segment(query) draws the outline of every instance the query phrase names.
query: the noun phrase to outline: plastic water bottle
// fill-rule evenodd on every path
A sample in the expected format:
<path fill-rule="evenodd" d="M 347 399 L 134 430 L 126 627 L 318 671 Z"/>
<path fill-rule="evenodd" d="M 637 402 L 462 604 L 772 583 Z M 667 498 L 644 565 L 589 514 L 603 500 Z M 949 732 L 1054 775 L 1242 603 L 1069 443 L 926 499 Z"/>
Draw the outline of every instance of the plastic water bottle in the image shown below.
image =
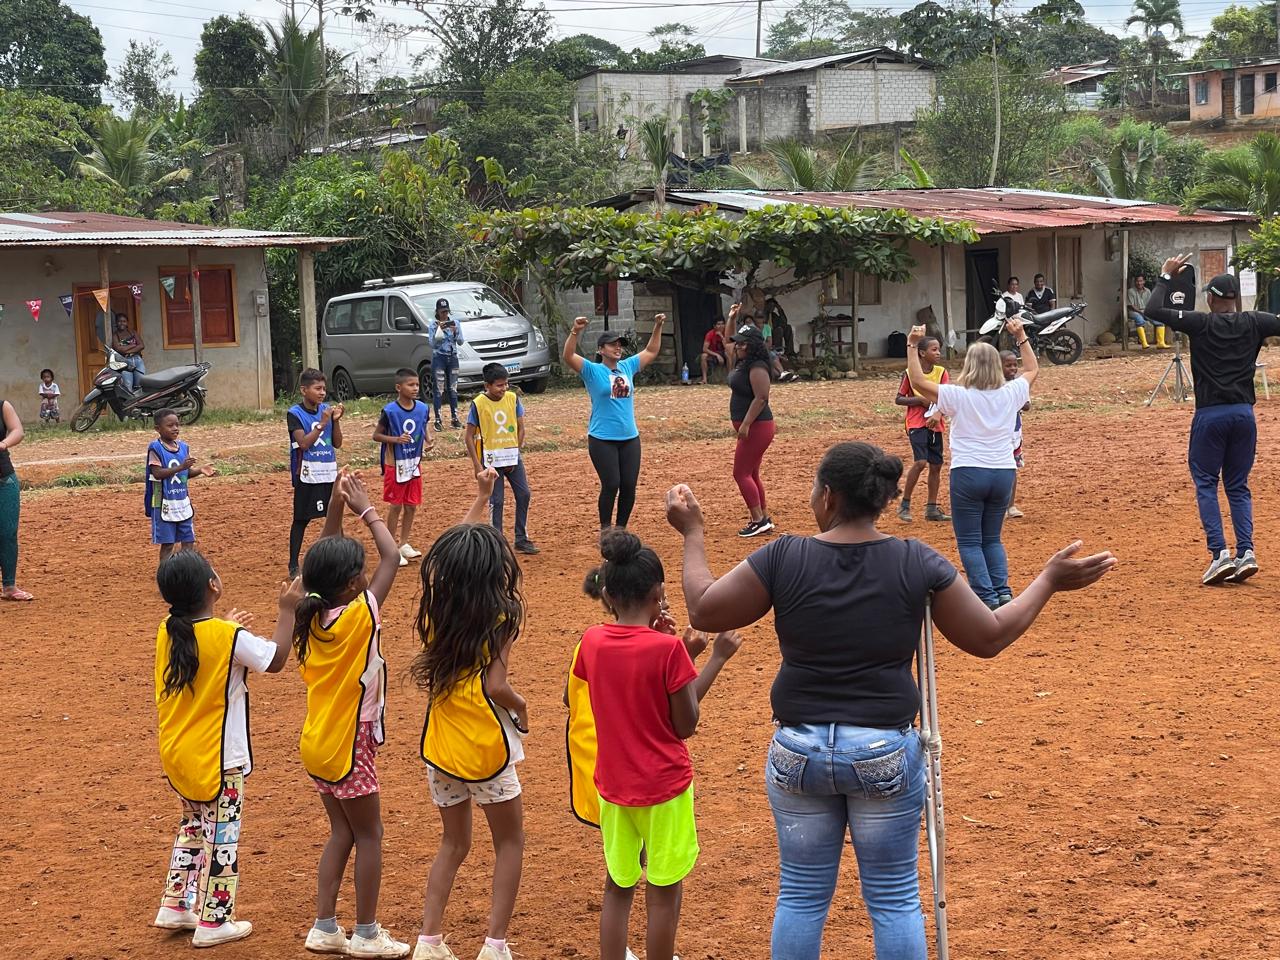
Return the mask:
<path fill-rule="evenodd" d="M 688 364 L 686 363 L 682 366 L 681 373 L 681 383 L 688 385 L 690 377 Z"/>

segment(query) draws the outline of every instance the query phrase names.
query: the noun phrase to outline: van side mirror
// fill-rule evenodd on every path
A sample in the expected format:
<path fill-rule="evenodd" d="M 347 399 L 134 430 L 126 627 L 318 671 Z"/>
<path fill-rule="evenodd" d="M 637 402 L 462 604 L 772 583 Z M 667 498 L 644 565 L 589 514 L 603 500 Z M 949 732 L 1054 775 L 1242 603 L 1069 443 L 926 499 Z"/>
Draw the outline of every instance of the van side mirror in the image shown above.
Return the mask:
<path fill-rule="evenodd" d="M 394 319 L 394 330 L 406 332 L 412 332 L 419 329 L 418 323 L 413 317 L 407 316 L 396 316 Z"/>

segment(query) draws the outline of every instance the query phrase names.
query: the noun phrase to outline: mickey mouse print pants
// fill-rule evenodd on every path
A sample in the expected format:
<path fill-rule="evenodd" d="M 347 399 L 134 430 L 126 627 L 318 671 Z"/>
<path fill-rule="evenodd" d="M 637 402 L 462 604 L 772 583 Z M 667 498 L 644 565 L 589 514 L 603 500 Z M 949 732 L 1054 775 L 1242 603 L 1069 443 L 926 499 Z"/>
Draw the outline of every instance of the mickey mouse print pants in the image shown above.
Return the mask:
<path fill-rule="evenodd" d="M 238 769 L 224 772 L 221 792 L 214 801 L 207 803 L 182 802 L 182 819 L 173 847 L 162 906 L 177 910 L 191 910 L 197 914 L 201 926 L 216 927 L 233 918 L 238 876 L 237 855 L 243 796 L 243 773 Z"/>

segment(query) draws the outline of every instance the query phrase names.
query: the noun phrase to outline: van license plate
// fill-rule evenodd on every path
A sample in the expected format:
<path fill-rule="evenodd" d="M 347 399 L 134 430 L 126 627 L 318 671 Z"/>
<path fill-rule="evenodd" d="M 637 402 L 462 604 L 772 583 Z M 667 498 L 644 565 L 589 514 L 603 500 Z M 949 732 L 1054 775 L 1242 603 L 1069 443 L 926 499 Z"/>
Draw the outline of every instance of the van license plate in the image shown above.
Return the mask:
<path fill-rule="evenodd" d="M 510 374 L 520 373 L 521 368 L 521 362 L 512 362 L 504 364 L 509 375 Z"/>

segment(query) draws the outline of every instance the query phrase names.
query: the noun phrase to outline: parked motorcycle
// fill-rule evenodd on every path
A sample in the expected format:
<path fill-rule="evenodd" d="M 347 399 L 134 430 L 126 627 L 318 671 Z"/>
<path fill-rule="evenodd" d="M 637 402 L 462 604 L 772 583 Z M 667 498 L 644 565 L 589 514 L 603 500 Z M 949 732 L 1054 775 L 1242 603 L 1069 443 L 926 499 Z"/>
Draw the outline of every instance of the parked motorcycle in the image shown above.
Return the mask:
<path fill-rule="evenodd" d="M 137 375 L 138 387 L 134 389 L 126 384 L 121 374 L 126 370 L 126 362 L 120 354 L 108 347 L 107 363 L 94 378 L 94 386 L 85 397 L 71 420 L 71 429 L 78 433 L 91 429 L 108 405 L 120 420 L 151 418 L 159 409 L 172 408 L 183 425 L 195 423 L 203 413 L 206 389 L 203 384 L 203 379 L 212 366 L 208 363 L 170 368 L 159 372 Z"/>
<path fill-rule="evenodd" d="M 1061 365 L 1074 363 L 1083 353 L 1083 340 L 1074 331 L 1065 329 L 1065 325 L 1082 314 L 1088 303 L 1081 301 L 1037 315 L 1007 296 L 999 296 L 992 316 L 979 329 L 979 340 L 998 346 L 1008 317 L 1020 313 L 1024 331 L 1034 352 L 1045 355 L 1052 364 Z"/>

